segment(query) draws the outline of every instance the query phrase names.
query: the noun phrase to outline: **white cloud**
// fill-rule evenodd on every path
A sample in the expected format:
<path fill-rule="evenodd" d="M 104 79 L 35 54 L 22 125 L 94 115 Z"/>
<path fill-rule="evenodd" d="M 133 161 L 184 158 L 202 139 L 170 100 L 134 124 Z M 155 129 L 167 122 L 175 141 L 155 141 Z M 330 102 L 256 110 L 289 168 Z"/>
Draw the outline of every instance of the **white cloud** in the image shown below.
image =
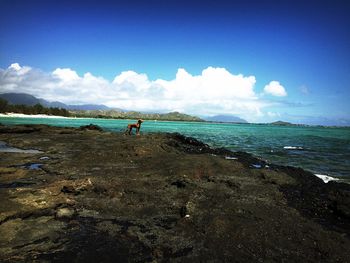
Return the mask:
<path fill-rule="evenodd" d="M 280 97 L 287 96 L 287 93 L 284 87 L 277 81 L 272 81 L 267 85 L 265 86 L 264 91 L 265 93 Z"/>
<path fill-rule="evenodd" d="M 68 68 L 62 68 L 64 69 L 58 68 L 52 72 L 52 74 L 53 76 L 58 78 L 64 82 L 69 82 L 76 81 L 80 79 L 77 73 L 74 71 Z"/>
<path fill-rule="evenodd" d="M 22 67 L 18 64 L 20 63 L 14 63 L 12 64 L 8 67 L 8 69 L 9 71 L 16 72 L 17 75 L 23 75 L 27 73 L 27 72 L 31 70 L 31 68 L 27 66 Z"/>
<path fill-rule="evenodd" d="M 22 68 L 21 67 L 18 63 L 15 63 L 11 64 L 8 68 L 8 69 L 12 69 L 18 71 Z"/>
<path fill-rule="evenodd" d="M 112 82 L 89 73 L 79 76 L 76 71 L 68 68 L 58 68 L 50 73 L 28 67 L 21 67 L 17 62 L 6 69 L 0 69 L 0 92 L 24 92 L 51 101 L 59 101 L 69 104 L 83 103 L 104 104 L 108 106 L 132 110 L 139 110 L 163 112 L 175 110 L 198 115 L 233 114 L 253 121 L 263 115 L 263 108 L 270 104 L 262 100 L 255 92 L 256 77 L 252 76 L 235 75 L 223 68 L 208 67 L 198 75 L 192 75 L 182 68 L 178 69 L 175 78 L 171 80 L 150 80 L 146 74 L 142 74 L 132 71 L 125 71 L 116 76 Z M 278 96 L 286 96 L 285 89 L 275 80 L 265 87 L 265 92 Z"/>

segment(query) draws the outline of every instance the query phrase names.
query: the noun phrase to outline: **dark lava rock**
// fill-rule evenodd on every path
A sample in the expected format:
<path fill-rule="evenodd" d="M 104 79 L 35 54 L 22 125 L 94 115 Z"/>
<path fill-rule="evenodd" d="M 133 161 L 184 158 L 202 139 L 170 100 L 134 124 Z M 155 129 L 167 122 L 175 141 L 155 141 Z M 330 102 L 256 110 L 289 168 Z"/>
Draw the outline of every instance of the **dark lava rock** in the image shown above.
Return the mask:
<path fill-rule="evenodd" d="M 185 188 L 187 183 L 186 181 L 180 180 L 176 180 L 176 181 L 171 183 L 171 185 L 176 186 L 178 188 Z"/>
<path fill-rule="evenodd" d="M 35 126 L 0 126 L 1 135 L 0 140 L 18 147 L 39 148 L 50 157 L 42 169 L 22 169 L 17 164 L 36 163 L 38 155 L 26 153 L 0 153 L 0 262 L 348 262 L 350 257 L 349 185 L 331 182 L 326 184 L 312 174 L 301 169 L 270 164 L 266 168 L 266 162 L 247 153 L 212 148 L 196 139 L 177 134 L 150 134 L 134 137 L 116 133 L 92 132 L 87 127 L 82 129 Z M 30 132 L 19 132 L 29 128 L 36 131 Z M 259 169 L 251 168 L 254 163 Z M 101 130 L 92 126 L 92 130 Z"/>
<path fill-rule="evenodd" d="M 80 126 L 80 128 L 78 129 L 83 130 L 90 130 L 103 131 L 103 130 L 100 126 L 92 124 L 88 124 L 90 125 Z"/>
<path fill-rule="evenodd" d="M 79 193 L 73 186 L 69 185 L 70 186 L 63 186 L 61 190 L 62 193 L 75 194 L 79 194 Z"/>
<path fill-rule="evenodd" d="M 11 126 L 2 126 L 4 125 L 0 126 L 0 134 L 3 133 L 20 133 L 18 134 L 25 133 L 30 133 L 37 132 L 43 130 L 41 129 L 47 126 L 45 125 L 40 125 L 36 126 L 30 125 L 25 125 L 17 127 Z"/>
<path fill-rule="evenodd" d="M 167 136 L 171 139 L 168 143 L 168 145 L 178 148 L 179 148 L 183 151 L 189 153 L 211 153 L 212 150 L 208 145 L 203 143 L 196 139 L 191 137 L 187 137 L 181 134 L 177 133 L 168 133 Z"/>

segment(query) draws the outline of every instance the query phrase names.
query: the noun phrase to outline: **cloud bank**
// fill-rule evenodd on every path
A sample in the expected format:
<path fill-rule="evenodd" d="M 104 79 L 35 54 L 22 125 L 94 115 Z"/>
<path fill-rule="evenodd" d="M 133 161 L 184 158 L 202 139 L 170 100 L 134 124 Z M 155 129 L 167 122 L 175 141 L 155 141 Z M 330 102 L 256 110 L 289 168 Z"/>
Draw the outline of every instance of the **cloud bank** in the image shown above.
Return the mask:
<path fill-rule="evenodd" d="M 262 109 L 268 106 L 267 102 L 261 99 L 255 90 L 256 78 L 252 76 L 234 75 L 224 68 L 209 67 L 203 70 L 200 75 L 192 75 L 183 68 L 178 69 L 175 78 L 171 80 L 156 79 L 151 81 L 146 74 L 142 74 L 132 71 L 125 71 L 116 76 L 112 82 L 101 77 L 95 76 L 89 72 L 80 77 L 75 70 L 67 68 L 58 68 L 51 72 L 44 72 L 39 69 L 24 66 L 14 63 L 6 69 L 0 69 L 0 92 L 16 92 L 27 93 L 51 101 L 59 101 L 71 104 L 81 104 L 85 103 L 102 104 L 113 107 L 131 110 L 164 112 L 169 111 L 178 111 L 200 115 L 231 114 L 252 120 L 264 114 Z M 276 96 L 285 96 L 288 94 L 278 81 L 272 81 L 265 87 L 264 92 Z"/>

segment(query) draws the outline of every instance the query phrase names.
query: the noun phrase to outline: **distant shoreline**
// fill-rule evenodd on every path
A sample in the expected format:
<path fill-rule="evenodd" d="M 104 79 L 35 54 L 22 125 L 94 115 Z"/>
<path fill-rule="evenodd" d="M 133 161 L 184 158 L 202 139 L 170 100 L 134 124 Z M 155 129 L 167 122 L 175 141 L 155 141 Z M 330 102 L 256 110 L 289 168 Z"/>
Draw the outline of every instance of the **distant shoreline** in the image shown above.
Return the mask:
<path fill-rule="evenodd" d="M 280 127 L 308 127 L 331 128 L 350 128 L 350 126 L 328 126 L 318 125 L 296 124 L 288 124 L 290 125 L 271 123 L 252 123 L 248 122 L 244 123 L 245 122 L 231 122 L 209 121 L 205 121 L 177 120 L 165 120 L 149 119 L 145 119 L 143 120 L 150 121 L 156 121 L 163 122 L 161 121 L 180 122 L 193 122 L 213 124 L 222 124 L 255 125 L 268 125 Z M 18 113 L 8 112 L 10 113 L 0 113 L 0 117 L 11 118 L 47 118 L 55 119 L 53 118 L 66 119 L 94 119 L 125 120 L 134 120 L 138 118 L 119 118 L 85 117 L 68 117 L 55 115 L 39 114 L 34 114 L 34 115 Z"/>
<path fill-rule="evenodd" d="M 38 114 L 33 115 L 18 113 L 0 113 L 0 117 L 10 117 L 27 118 L 55 118 L 72 119 L 72 117 L 67 117 L 54 115 Z"/>
<path fill-rule="evenodd" d="M 53 115 L 39 114 L 29 115 L 31 114 L 14 113 L 10 112 L 12 113 L 0 113 L 0 119 L 1 117 L 8 118 L 39 118 L 46 119 L 44 118 L 55 119 L 55 118 L 62 119 L 94 119 L 99 120 L 97 119 L 110 120 L 135 120 L 138 118 L 106 118 L 86 117 L 68 117 Z M 199 121 L 179 120 L 164 120 L 148 119 L 144 119 L 145 121 L 164 122 L 195 122 L 202 123 L 206 121 Z"/>

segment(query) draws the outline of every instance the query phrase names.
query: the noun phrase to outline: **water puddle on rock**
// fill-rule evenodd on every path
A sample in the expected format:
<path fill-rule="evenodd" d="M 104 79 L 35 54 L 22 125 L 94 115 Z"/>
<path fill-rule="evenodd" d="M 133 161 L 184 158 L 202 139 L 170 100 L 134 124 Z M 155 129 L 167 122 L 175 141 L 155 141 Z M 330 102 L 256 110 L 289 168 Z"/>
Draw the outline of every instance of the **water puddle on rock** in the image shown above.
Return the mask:
<path fill-rule="evenodd" d="M 38 170 L 42 168 L 40 167 L 44 164 L 36 163 L 27 163 L 23 165 L 19 165 L 16 167 L 32 170 Z"/>
<path fill-rule="evenodd" d="M 34 154 L 43 153 L 43 152 L 38 150 L 32 149 L 28 149 L 28 150 L 12 147 L 7 145 L 5 142 L 1 141 L 0 142 L 0 152 L 17 153 L 25 153 Z"/>
<path fill-rule="evenodd" d="M 26 168 L 32 170 L 37 170 L 42 168 L 40 167 L 44 164 L 35 163 L 31 163 L 33 164 L 30 164 L 24 168 Z"/>
<path fill-rule="evenodd" d="M 238 160 L 238 158 L 236 157 L 226 156 L 225 159 L 228 160 Z"/>
<path fill-rule="evenodd" d="M 10 183 L 2 183 L 0 184 L 0 188 L 14 188 L 25 187 L 33 185 L 35 183 L 27 182 L 12 182 Z"/>
<path fill-rule="evenodd" d="M 42 165 L 44 164 L 38 163 L 24 163 L 26 164 L 21 164 L 9 166 L 11 167 L 24 169 L 33 170 L 40 170 Z"/>

